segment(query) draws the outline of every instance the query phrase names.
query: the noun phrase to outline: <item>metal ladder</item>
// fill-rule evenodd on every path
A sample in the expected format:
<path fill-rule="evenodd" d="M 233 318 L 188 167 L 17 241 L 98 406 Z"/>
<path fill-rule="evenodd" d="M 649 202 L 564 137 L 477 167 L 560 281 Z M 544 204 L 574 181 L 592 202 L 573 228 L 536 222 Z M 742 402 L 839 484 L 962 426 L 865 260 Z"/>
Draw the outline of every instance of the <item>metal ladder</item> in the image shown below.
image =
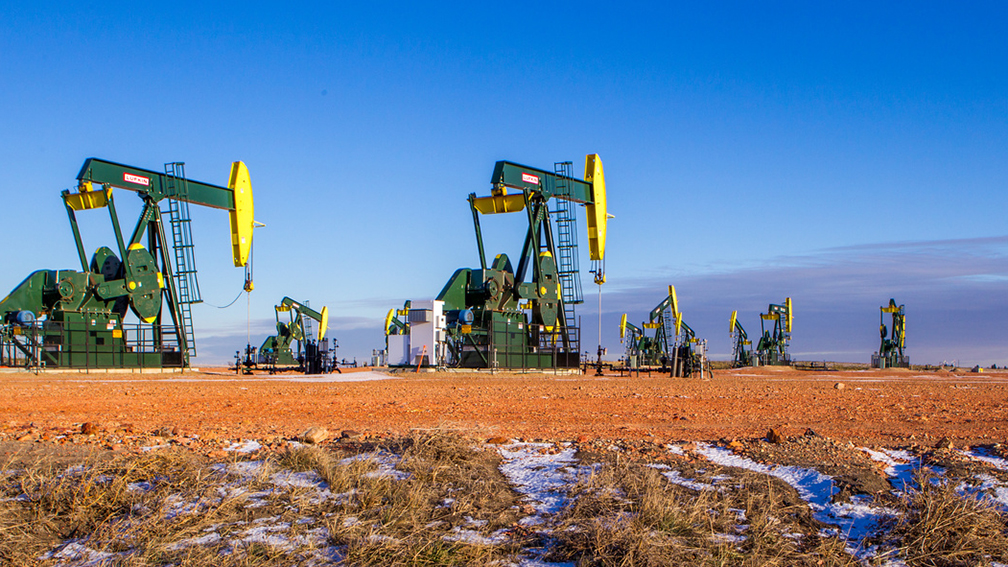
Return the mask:
<path fill-rule="evenodd" d="M 191 233 L 191 222 L 188 203 L 186 199 L 188 195 L 188 183 L 185 175 L 183 162 L 165 163 L 165 169 L 168 198 L 168 212 L 170 220 L 175 260 L 175 270 L 173 275 L 176 283 L 181 324 L 186 336 L 186 343 L 189 357 L 196 357 L 196 349 L 191 311 L 191 304 L 202 302 L 197 277 L 197 271 Z"/>
<path fill-rule="evenodd" d="M 672 316 L 672 309 L 667 307 L 662 312 L 662 324 L 666 345 L 666 352 L 670 354 L 677 346 L 677 338 L 675 332 L 675 320 Z"/>
<path fill-rule="evenodd" d="M 304 329 L 305 334 L 304 341 L 312 340 L 311 338 L 315 336 L 314 326 L 315 322 L 311 317 L 307 317 L 301 316 L 302 322 Z M 302 304 L 306 307 L 310 308 L 310 301 L 303 301 Z"/>
<path fill-rule="evenodd" d="M 557 237 L 557 268 L 564 308 L 564 314 L 568 327 L 575 324 L 575 306 L 583 302 L 578 260 L 577 241 L 576 204 L 569 200 L 570 192 L 570 180 L 572 176 L 572 161 L 554 163 L 554 171 L 557 178 L 555 192 L 556 199 L 556 209 L 550 212 L 555 221 Z"/>

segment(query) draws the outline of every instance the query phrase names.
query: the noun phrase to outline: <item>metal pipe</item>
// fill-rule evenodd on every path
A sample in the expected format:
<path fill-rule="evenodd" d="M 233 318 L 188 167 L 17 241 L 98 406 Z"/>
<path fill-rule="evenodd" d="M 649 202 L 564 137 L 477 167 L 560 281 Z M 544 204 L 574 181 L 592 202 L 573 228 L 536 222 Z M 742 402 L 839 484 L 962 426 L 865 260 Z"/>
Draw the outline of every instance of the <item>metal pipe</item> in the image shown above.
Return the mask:
<path fill-rule="evenodd" d="M 107 207 L 109 211 L 111 220 L 120 254 L 120 259 L 123 264 L 127 266 L 126 272 L 129 272 L 127 260 L 127 249 L 124 243 L 120 226 L 114 204 L 112 193 L 110 190 L 108 197 Z M 140 223 L 138 223 L 136 231 L 140 232 L 142 230 L 141 226 L 145 226 L 144 217 L 142 214 Z M 145 204 L 145 212 L 148 205 Z M 134 237 L 137 236 L 135 231 Z"/>
<path fill-rule="evenodd" d="M 481 269 L 485 271 L 487 268 L 484 247 L 478 213 L 474 203 L 476 197 L 475 193 L 470 193 L 468 199 L 472 213 L 480 261 Z"/>
<path fill-rule="evenodd" d="M 62 194 L 64 198 L 64 203 L 67 211 L 74 236 L 78 252 L 82 267 L 82 271 L 88 272 L 89 268 L 84 247 L 81 238 L 78 224 L 73 211 L 66 199 L 69 191 L 64 190 Z"/>

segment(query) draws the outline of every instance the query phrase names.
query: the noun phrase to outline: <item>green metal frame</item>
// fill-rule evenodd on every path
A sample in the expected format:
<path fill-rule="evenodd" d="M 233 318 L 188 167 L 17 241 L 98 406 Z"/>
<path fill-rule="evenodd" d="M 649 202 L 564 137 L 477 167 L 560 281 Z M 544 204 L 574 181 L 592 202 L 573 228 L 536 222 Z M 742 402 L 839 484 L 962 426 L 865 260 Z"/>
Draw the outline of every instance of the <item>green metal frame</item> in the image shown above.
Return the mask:
<path fill-rule="evenodd" d="M 232 211 L 235 207 L 233 190 L 229 188 L 188 179 L 187 191 L 183 195 L 177 186 L 173 187 L 165 173 L 125 165 L 96 158 L 88 158 L 83 165 L 77 177 L 78 181 L 86 181 L 134 191 L 155 203 L 170 197 L 203 206 Z M 134 178 L 147 178 L 150 182 L 129 181 Z"/>
<path fill-rule="evenodd" d="M 761 315 L 761 337 L 755 350 L 756 359 L 760 365 L 768 365 L 789 366 L 792 361 L 788 351 L 791 334 L 787 327 L 787 321 L 792 315 L 790 308 L 790 301 L 786 299 L 785 304 L 770 304 L 766 313 Z M 772 329 L 767 329 L 764 322 L 773 320 L 774 324 Z"/>
<path fill-rule="evenodd" d="M 731 335 L 733 340 L 733 353 L 732 368 L 751 366 L 753 363 L 752 341 L 748 339 L 747 333 L 739 321 L 735 320 Z"/>
<path fill-rule="evenodd" d="M 307 317 L 321 324 L 323 320 L 323 315 L 307 306 L 304 302 L 296 301 L 288 297 L 284 297 L 280 304 L 275 306 L 276 324 L 277 334 L 267 337 L 259 349 L 259 363 L 264 364 L 283 367 L 301 365 L 304 342 L 307 338 L 304 318 Z M 286 323 L 280 320 L 280 312 L 286 312 L 291 315 Z M 296 355 L 291 347 L 292 342 L 298 342 Z"/>
<path fill-rule="evenodd" d="M 888 306 L 880 306 L 880 324 L 879 328 L 881 339 L 879 351 L 872 359 L 872 366 L 876 368 L 910 368 L 909 357 L 904 354 L 905 340 L 905 306 L 896 304 L 895 299 L 890 298 Z M 886 313 L 891 314 L 891 330 L 885 325 L 884 318 Z"/>
<path fill-rule="evenodd" d="M 670 293 L 649 313 L 648 322 L 638 327 L 628 322 L 625 326 L 630 336 L 624 341 L 627 345 L 626 359 L 629 368 L 662 368 L 669 369 L 673 376 L 687 377 L 699 371 L 703 362 L 693 346 L 698 342 L 694 330 L 687 324 L 680 320 L 678 334 L 675 329 L 676 310 L 675 301 L 670 288 Z M 654 329 L 654 336 L 648 336 L 647 329 Z"/>
<path fill-rule="evenodd" d="M 68 215 L 82 270 L 40 270 L 32 274 L 0 302 L 0 340 L 25 354 L 29 351 L 36 352 L 35 364 L 62 367 L 189 366 L 189 339 L 181 320 L 178 295 L 159 205 L 163 199 L 170 198 L 219 209 L 234 210 L 234 192 L 230 188 L 189 180 L 184 195 L 177 192 L 178 184 L 170 183 L 168 174 L 89 157 L 77 176 L 80 192 L 75 194 L 65 189 L 61 194 Z M 89 264 L 74 208 L 81 210 L 106 207 L 115 234 L 118 257 L 107 247 L 100 247 Z M 112 187 L 135 191 L 143 200 L 143 209 L 127 241 L 124 237 L 116 210 Z M 136 340 L 131 342 L 124 320 L 127 304 L 143 322 L 135 327 Z M 46 321 L 29 326 L 18 325 L 10 319 L 25 310 Z M 163 299 L 167 301 L 175 332 L 166 333 L 162 328 Z M 82 204 L 93 198 L 93 204 Z"/>
<path fill-rule="evenodd" d="M 567 320 L 556 265 L 557 252 L 548 207 L 549 199 L 564 199 L 583 204 L 593 204 L 593 184 L 587 181 L 559 176 L 555 173 L 506 161 L 497 161 L 491 180 L 494 195 L 502 196 L 520 191 L 523 208 L 526 212 L 527 228 L 517 266 L 513 271 L 508 255 L 500 254 L 488 265 L 484 244 L 477 196 L 474 192 L 468 196 L 479 257 L 479 269 L 462 268 L 454 273 L 436 298 L 445 302 L 444 308 L 449 318 L 449 347 L 461 367 L 489 367 L 521 368 L 577 367 L 580 362 L 580 342 L 576 322 Z M 468 325 L 457 323 L 458 314 L 465 310 L 473 311 L 473 323 Z M 531 309 L 531 317 L 527 316 L 523 309 Z"/>

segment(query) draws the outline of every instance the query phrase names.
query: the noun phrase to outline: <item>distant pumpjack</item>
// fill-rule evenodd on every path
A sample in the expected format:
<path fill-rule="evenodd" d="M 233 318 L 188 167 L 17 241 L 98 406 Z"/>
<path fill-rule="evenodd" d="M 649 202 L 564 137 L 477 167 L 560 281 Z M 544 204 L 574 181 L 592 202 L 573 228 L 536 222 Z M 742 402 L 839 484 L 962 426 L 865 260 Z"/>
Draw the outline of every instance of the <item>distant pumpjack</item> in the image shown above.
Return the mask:
<path fill-rule="evenodd" d="M 627 314 L 622 314 L 620 328 L 621 341 L 627 346 L 625 358 L 628 369 L 635 369 L 661 366 L 662 369 L 668 369 L 673 376 L 686 377 L 698 374 L 702 377 L 709 365 L 706 355 L 706 340 L 697 338 L 693 329 L 683 321 L 683 313 L 679 311 L 675 287 L 670 285 L 668 289 L 668 295 L 649 313 L 649 322 L 644 323 L 639 327 L 627 322 Z M 654 336 L 647 336 L 647 330 L 654 330 Z"/>
<path fill-rule="evenodd" d="M 752 366 L 754 363 L 752 348 L 752 341 L 748 339 L 746 332 L 737 318 L 737 311 L 733 311 L 730 320 L 730 334 L 733 344 L 733 352 L 732 367 L 736 368 L 748 366 Z"/>
<path fill-rule="evenodd" d="M 881 339 L 879 351 L 872 355 L 872 367 L 881 369 L 888 368 L 910 368 L 909 356 L 904 354 L 905 344 L 905 305 L 896 305 L 895 300 L 891 298 L 887 306 L 880 306 L 880 324 L 879 328 Z M 891 314 L 891 334 L 884 321 L 886 313 Z"/>
<path fill-rule="evenodd" d="M 791 360 L 788 348 L 791 335 L 793 316 L 792 299 L 788 297 L 783 304 L 770 304 L 766 313 L 760 315 L 762 335 L 756 347 L 756 357 L 758 365 L 791 365 Z M 764 322 L 773 320 L 774 324 L 772 329 L 766 329 Z"/>
<path fill-rule="evenodd" d="M 328 341 L 324 338 L 328 325 L 328 311 L 326 306 L 319 312 L 312 309 L 303 302 L 296 301 L 288 297 L 284 297 L 280 304 L 275 306 L 277 334 L 266 338 L 259 350 L 258 363 L 266 366 L 275 371 L 279 367 L 297 367 L 304 372 L 312 374 L 327 372 L 330 365 L 324 359 L 328 351 Z M 306 330 L 305 318 L 313 320 L 318 323 L 318 329 L 313 338 Z M 289 313 L 289 322 L 284 322 L 280 320 L 280 313 Z M 294 342 L 298 343 L 296 354 L 291 347 Z"/>

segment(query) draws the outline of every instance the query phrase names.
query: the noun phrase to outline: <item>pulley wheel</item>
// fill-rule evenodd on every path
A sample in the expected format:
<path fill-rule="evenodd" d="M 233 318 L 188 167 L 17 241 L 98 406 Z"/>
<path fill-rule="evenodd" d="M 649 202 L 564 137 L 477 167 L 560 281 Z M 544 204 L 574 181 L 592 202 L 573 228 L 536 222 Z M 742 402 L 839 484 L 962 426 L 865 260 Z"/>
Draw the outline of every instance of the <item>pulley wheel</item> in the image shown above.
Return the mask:
<path fill-rule="evenodd" d="M 111 249 L 103 246 L 98 249 L 93 256 L 91 261 L 90 268 L 91 272 L 99 274 L 103 276 L 106 282 L 122 280 L 124 275 L 124 265 Z M 120 316 L 120 319 L 124 318 L 129 305 L 129 296 L 121 296 L 113 300 L 111 306 L 111 310 Z"/>
<path fill-rule="evenodd" d="M 140 319 L 148 323 L 152 323 L 159 313 L 162 305 L 161 287 L 159 283 L 160 275 L 157 270 L 156 262 L 149 252 L 141 246 L 137 245 L 127 253 L 126 286 L 132 310 Z"/>

